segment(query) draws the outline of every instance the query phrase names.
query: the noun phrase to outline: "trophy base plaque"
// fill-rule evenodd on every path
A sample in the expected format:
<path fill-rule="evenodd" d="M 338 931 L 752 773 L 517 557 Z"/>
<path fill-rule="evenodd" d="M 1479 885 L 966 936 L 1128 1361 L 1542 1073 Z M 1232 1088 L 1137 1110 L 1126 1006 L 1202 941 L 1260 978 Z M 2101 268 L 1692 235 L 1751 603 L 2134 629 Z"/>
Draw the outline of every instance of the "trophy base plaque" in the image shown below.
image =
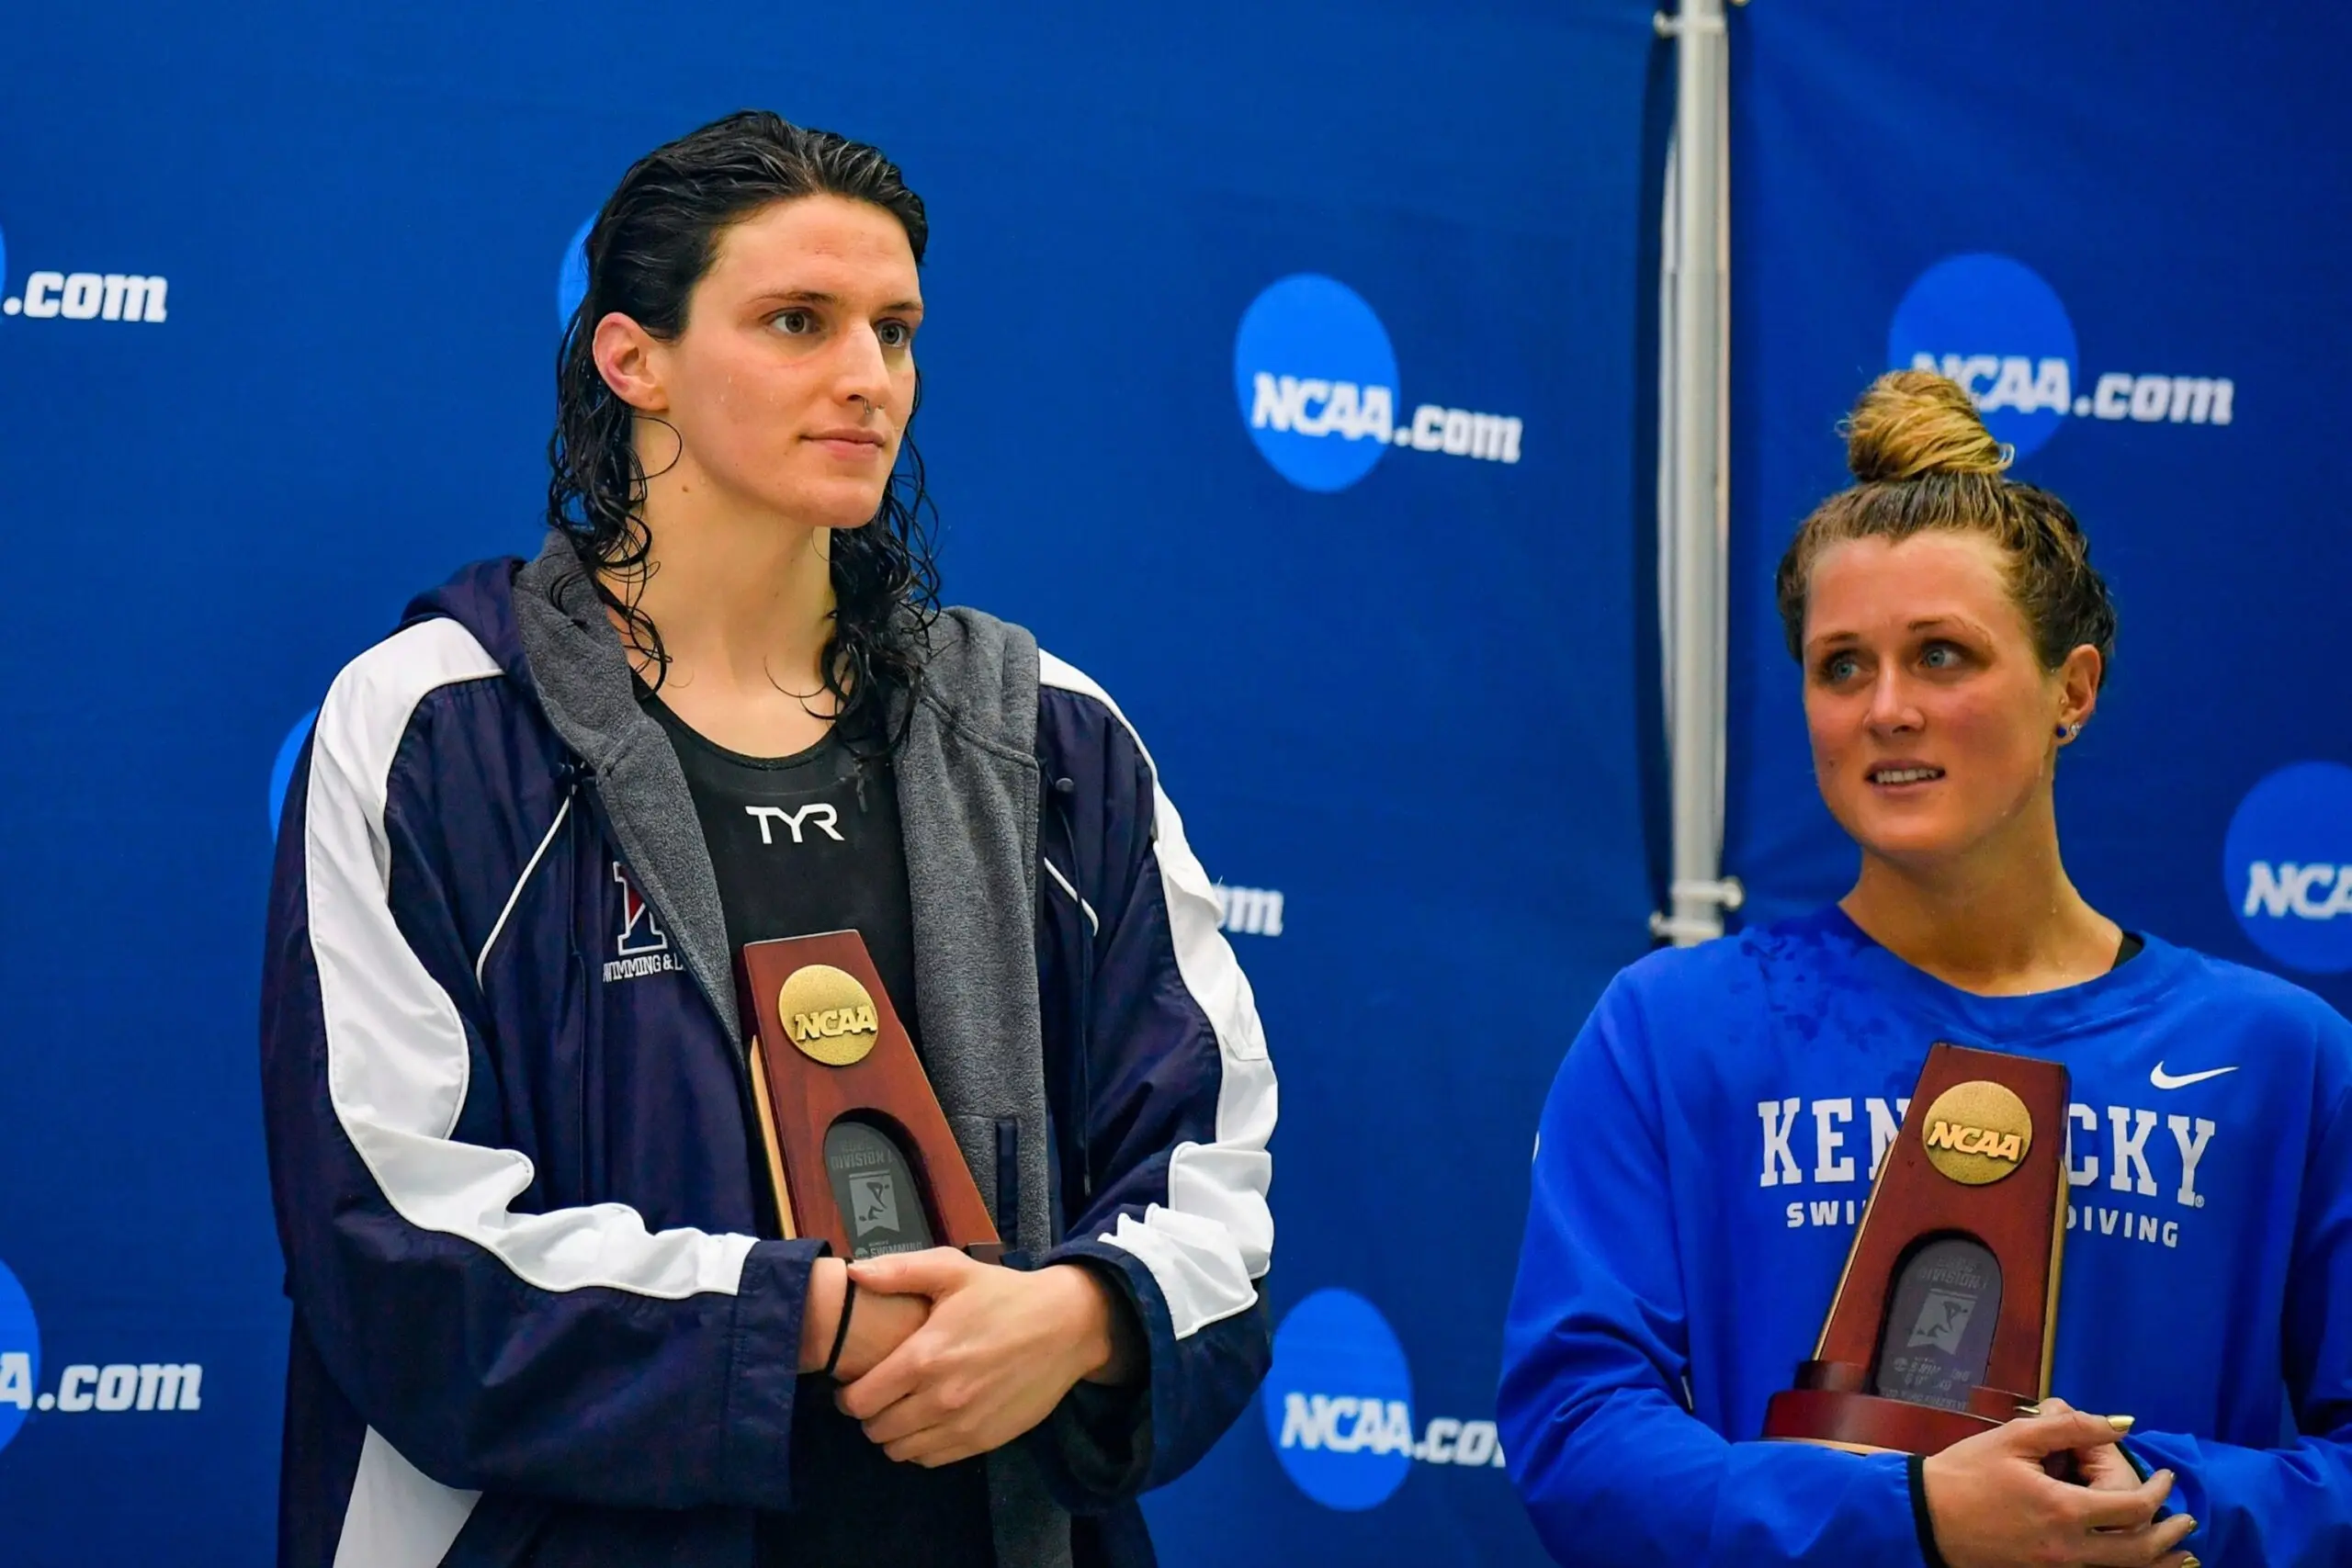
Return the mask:
<path fill-rule="evenodd" d="M 1795 1387 L 1773 1395 L 1768 1405 L 1763 1437 L 1809 1441 L 1860 1451 L 1891 1451 L 1930 1454 L 2014 1418 L 2020 1406 L 2033 1402 L 2029 1396 L 1982 1387 L 1971 1388 L 1968 1409 L 1951 1409 L 1867 1393 L 1868 1368 L 1849 1363 L 1808 1361 L 1800 1365 Z"/>

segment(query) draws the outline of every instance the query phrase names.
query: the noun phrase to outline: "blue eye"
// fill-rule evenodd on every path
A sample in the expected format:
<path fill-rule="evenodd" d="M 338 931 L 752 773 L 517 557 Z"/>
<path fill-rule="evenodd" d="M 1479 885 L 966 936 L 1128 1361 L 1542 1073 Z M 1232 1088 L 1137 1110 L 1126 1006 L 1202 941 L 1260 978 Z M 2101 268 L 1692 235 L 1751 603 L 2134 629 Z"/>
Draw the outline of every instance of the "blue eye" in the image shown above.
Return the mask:
<path fill-rule="evenodd" d="M 910 344 L 913 330 L 905 322 L 898 321 L 886 321 L 877 327 L 877 337 L 885 347 L 893 348 L 904 347 Z"/>
<path fill-rule="evenodd" d="M 1830 657 L 1821 667 L 1824 679 L 1833 683 L 1841 682 L 1851 678 L 1857 671 L 1858 662 L 1851 653 L 1839 653 Z"/>
<path fill-rule="evenodd" d="M 1960 651 L 1951 644 L 1939 642 L 1930 644 L 1922 653 L 1922 662 L 1931 669 L 1950 669 L 1960 663 Z"/>

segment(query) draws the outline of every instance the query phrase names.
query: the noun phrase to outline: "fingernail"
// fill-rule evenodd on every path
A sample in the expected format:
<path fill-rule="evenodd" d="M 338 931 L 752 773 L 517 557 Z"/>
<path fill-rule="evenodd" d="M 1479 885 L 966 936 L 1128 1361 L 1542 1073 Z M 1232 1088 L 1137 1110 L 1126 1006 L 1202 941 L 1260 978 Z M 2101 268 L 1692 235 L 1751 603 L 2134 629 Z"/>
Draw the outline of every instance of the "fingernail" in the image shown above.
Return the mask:
<path fill-rule="evenodd" d="M 2135 1423 L 2135 1417 L 2128 1415 L 2109 1415 L 2106 1419 L 2110 1427 L 2119 1433 L 2129 1432 Z"/>
<path fill-rule="evenodd" d="M 2019 1404 L 2017 1408 L 2020 1414 L 2030 1416 L 2039 1415 L 2041 1410 L 2041 1404 L 2038 1403 Z"/>
<path fill-rule="evenodd" d="M 2181 1568 L 2201 1568 L 2200 1560 L 2193 1554 L 2184 1555 Z"/>

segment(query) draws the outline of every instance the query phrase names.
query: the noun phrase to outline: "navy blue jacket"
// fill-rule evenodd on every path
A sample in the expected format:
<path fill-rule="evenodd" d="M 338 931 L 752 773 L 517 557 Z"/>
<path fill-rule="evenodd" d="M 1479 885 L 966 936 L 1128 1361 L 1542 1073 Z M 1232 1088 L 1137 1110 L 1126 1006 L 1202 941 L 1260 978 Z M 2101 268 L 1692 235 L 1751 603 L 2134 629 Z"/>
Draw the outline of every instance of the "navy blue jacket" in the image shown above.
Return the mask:
<path fill-rule="evenodd" d="M 404 625 L 334 680 L 287 797 L 270 910 L 261 1049 L 273 1190 L 294 1303 L 279 1556 L 286 1568 L 753 1563 L 754 1512 L 828 1506 L 791 1495 L 790 1441 L 804 1289 L 821 1244 L 760 1235 L 744 1055 L 714 879 L 675 754 L 635 701 L 617 639 L 560 540 L 537 561 L 479 564 L 413 605 Z M 1270 1357 L 1262 1299 L 1275 1086 L 1250 991 L 1219 931 L 1216 900 L 1139 740 L 1104 693 L 1012 626 L 955 610 L 939 618 L 897 769 L 916 931 L 918 1010 L 933 1089 L 1018 1263 L 1084 1258 L 1122 1283 L 1148 1339 L 1148 1382 L 1125 1395 L 1080 1386 L 1045 1426 L 989 1458 L 992 1526 L 1002 1563 L 1148 1562 L 1136 1495 L 1186 1470 L 1246 1406 Z"/>

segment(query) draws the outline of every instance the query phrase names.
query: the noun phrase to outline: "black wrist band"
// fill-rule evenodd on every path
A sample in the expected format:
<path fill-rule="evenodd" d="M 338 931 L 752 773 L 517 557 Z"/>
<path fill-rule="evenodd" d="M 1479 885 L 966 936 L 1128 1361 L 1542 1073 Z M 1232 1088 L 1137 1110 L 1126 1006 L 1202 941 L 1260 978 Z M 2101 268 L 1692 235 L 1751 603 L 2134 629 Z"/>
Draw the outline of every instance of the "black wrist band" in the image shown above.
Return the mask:
<path fill-rule="evenodd" d="M 854 1279 L 846 1279 L 835 1339 L 820 1375 L 826 1378 L 832 1378 L 846 1344 L 856 1292 Z"/>
<path fill-rule="evenodd" d="M 1922 1457 L 1915 1454 L 1907 1458 L 1908 1488 L 1915 1525 L 1922 1560 L 1927 1568 L 1950 1568 L 1935 1538 L 1932 1518 L 1928 1506 Z"/>

